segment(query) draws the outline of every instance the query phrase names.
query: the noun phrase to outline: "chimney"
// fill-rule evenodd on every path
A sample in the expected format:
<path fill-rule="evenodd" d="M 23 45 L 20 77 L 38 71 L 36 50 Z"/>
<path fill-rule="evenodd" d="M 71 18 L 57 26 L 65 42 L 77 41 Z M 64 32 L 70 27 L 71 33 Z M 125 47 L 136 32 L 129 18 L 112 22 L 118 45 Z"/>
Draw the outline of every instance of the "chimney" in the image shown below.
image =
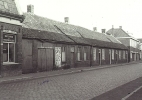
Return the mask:
<path fill-rule="evenodd" d="M 69 21 L 69 17 L 65 17 L 64 19 L 65 23 L 67 23 L 68 25 Z"/>
<path fill-rule="evenodd" d="M 119 26 L 120 29 L 122 29 L 122 26 Z"/>
<path fill-rule="evenodd" d="M 32 5 L 27 5 L 27 12 L 34 14 L 34 6 Z"/>
<path fill-rule="evenodd" d="M 97 27 L 93 27 L 93 31 L 97 32 Z"/>
<path fill-rule="evenodd" d="M 105 33 L 106 29 L 102 29 L 102 33 Z"/>

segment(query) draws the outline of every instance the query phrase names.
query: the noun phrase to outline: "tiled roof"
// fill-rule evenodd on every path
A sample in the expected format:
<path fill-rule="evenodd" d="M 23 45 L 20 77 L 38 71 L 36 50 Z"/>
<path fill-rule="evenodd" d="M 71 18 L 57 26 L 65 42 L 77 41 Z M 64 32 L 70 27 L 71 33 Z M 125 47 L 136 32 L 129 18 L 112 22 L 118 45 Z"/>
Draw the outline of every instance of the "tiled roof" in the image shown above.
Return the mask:
<path fill-rule="evenodd" d="M 61 42 L 65 42 L 63 41 L 70 42 L 74 42 L 74 41 L 68 38 L 64 35 L 60 34 L 58 34 L 51 32 L 37 30 L 31 29 L 23 28 L 22 32 L 23 36 L 23 38 L 32 38 L 42 40 L 56 41 Z"/>
<path fill-rule="evenodd" d="M 105 33 L 113 35 L 115 37 L 132 37 L 122 29 L 119 28 L 115 29 L 114 28 L 109 30 Z"/>
<path fill-rule="evenodd" d="M 125 49 L 123 48 L 127 49 L 123 46 L 120 45 L 122 45 L 119 41 L 114 38 L 116 37 L 106 35 L 102 33 L 95 32 L 82 27 L 73 25 L 60 22 L 56 21 L 50 19 L 35 15 L 36 14 L 28 13 L 24 13 L 25 19 L 23 23 L 23 27 L 26 28 L 37 30 L 46 31 L 48 33 L 53 33 L 66 36 L 70 39 L 74 41 L 76 43 L 82 44 L 86 44 L 96 46 L 96 45 L 99 46 L 103 47 L 118 48 Z M 46 38 L 48 37 L 50 38 L 48 35 Z M 119 44 L 119 46 L 117 45 L 115 44 Z M 45 32 L 44 34 L 46 34 Z"/>
<path fill-rule="evenodd" d="M 8 13 L 17 14 L 18 14 L 18 12 L 15 2 L 15 0 L 0 0 L 0 11 Z"/>
<path fill-rule="evenodd" d="M 0 16 L 2 17 L 6 17 L 12 19 L 19 20 L 21 23 L 24 19 L 23 14 L 22 16 L 18 7 L 18 4 L 16 0 L 0 0 Z"/>

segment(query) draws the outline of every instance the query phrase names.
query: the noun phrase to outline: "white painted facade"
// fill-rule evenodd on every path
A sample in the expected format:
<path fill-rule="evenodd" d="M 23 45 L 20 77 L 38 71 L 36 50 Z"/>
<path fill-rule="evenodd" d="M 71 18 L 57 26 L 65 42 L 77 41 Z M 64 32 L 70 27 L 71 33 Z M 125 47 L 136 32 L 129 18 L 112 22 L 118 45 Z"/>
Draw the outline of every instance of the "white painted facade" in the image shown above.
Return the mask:
<path fill-rule="evenodd" d="M 138 48 L 139 44 L 139 41 L 132 39 L 130 39 L 130 46 L 136 48 Z"/>

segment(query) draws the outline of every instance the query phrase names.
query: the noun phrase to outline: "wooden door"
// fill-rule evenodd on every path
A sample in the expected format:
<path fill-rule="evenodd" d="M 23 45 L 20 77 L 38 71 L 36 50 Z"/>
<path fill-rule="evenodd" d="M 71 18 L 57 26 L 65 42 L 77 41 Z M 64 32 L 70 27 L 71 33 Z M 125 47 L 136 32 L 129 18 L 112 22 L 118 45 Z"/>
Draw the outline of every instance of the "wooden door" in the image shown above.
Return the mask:
<path fill-rule="evenodd" d="M 41 71 L 49 71 L 53 69 L 53 49 L 43 48 L 38 48 L 38 70 Z"/>

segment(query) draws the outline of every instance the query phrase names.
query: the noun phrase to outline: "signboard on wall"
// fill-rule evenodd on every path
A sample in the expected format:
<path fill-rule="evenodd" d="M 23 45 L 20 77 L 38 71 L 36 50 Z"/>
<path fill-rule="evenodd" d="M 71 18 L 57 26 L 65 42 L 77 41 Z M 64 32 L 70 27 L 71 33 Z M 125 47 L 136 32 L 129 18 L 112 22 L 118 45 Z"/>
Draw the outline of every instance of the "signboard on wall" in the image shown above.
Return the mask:
<path fill-rule="evenodd" d="M 15 42 L 15 35 L 11 34 L 3 34 L 3 42 Z"/>
<path fill-rule="evenodd" d="M 56 67 L 61 67 L 61 47 L 55 47 L 55 63 Z"/>

